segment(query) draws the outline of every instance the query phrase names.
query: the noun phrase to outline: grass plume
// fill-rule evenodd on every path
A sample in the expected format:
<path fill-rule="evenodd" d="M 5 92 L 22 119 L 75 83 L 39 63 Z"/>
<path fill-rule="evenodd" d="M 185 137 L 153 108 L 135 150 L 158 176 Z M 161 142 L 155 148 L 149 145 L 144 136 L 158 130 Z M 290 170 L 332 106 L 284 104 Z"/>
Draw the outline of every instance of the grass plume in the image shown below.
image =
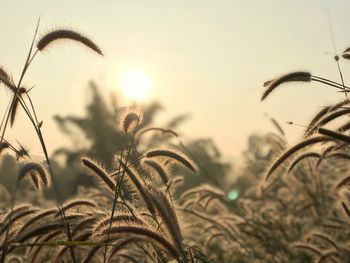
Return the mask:
<path fill-rule="evenodd" d="M 265 82 L 264 84 L 267 88 L 264 92 L 261 98 L 261 100 L 265 100 L 267 96 L 280 85 L 285 83 L 292 82 L 310 82 L 311 80 L 311 73 L 309 72 L 303 71 L 299 71 L 297 72 L 292 72 L 281 76 L 275 79 Z"/>
<path fill-rule="evenodd" d="M 46 50 L 49 46 L 56 42 L 56 41 L 66 39 L 78 42 L 89 48 L 100 55 L 104 55 L 103 54 L 100 48 L 91 40 L 87 37 L 78 32 L 70 30 L 64 29 L 59 29 L 51 31 L 50 31 L 40 38 L 36 45 L 38 50 L 42 51 Z"/>
<path fill-rule="evenodd" d="M 196 170 L 189 160 L 185 157 L 180 154 L 173 151 L 167 150 L 153 150 L 148 152 L 144 155 L 148 158 L 165 157 L 167 157 L 173 159 L 181 163 L 193 172 L 196 172 Z"/>

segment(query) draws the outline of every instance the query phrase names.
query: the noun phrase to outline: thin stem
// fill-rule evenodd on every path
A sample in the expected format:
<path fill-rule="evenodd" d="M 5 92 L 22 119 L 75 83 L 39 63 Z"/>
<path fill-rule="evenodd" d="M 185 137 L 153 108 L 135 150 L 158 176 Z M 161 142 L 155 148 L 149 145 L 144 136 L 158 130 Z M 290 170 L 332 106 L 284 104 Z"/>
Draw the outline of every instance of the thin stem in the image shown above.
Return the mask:
<path fill-rule="evenodd" d="M 72 241 L 72 238 L 69 224 L 64 212 L 62 208 L 62 204 L 61 199 L 59 193 L 58 185 L 54 176 L 53 175 L 52 167 L 49 159 L 47 150 L 42 133 L 40 128 L 37 128 L 38 134 L 39 139 L 46 159 L 51 177 L 53 189 L 54 189 L 55 197 L 57 205 L 60 215 L 64 222 L 66 235 L 67 235 L 68 241 Z M 70 247 L 70 252 L 73 262 L 77 262 L 76 261 L 74 252 L 73 247 Z M 33 125 L 35 125 L 34 122 Z"/>
<path fill-rule="evenodd" d="M 121 201 L 122 199 L 122 204 L 127 207 L 127 208 L 134 218 L 137 219 L 137 218 L 133 210 L 127 203 L 123 196 L 124 195 L 120 195 Z"/>
<path fill-rule="evenodd" d="M 28 62 L 30 61 L 28 60 L 32 61 L 31 55 L 34 44 L 35 39 L 38 31 L 40 20 L 40 16 L 37 23 L 37 24 L 32 42 L 22 71 L 21 76 L 16 87 L 16 91 L 14 95 L 12 100 L 11 105 L 7 114 L 2 133 L 0 140 L 0 143 L 2 143 L 4 138 L 11 111 L 12 111 L 15 102 L 18 98 L 19 92 L 19 88 L 24 77 L 25 73 L 29 66 Z M 5 261 L 7 249 L 7 243 L 11 221 L 9 221 L 9 223 L 7 227 L 5 239 L 3 252 L 1 256 L 1 263 L 4 263 Z M 15 201 L 16 195 L 14 195 L 14 200 L 13 198 L 10 214 L 13 210 L 13 208 Z M 19 182 L 16 183 L 19 184 Z M 16 188 L 18 187 L 17 185 Z M 11 214 L 10 215 L 11 218 Z"/>
<path fill-rule="evenodd" d="M 338 57 L 336 60 L 337 67 L 341 80 L 343 88 L 344 89 L 346 98 L 348 99 L 347 92 L 345 87 L 344 80 L 340 65 Z"/>
<path fill-rule="evenodd" d="M 6 142 L 4 143 L 7 143 L 10 149 L 17 153 L 18 152 L 16 148 L 5 139 L 2 139 Z"/>
<path fill-rule="evenodd" d="M 26 114 L 32 123 L 35 130 L 39 139 L 41 146 L 44 152 L 45 158 L 48 165 L 49 171 L 51 178 L 57 205 L 60 215 L 64 222 L 65 230 L 68 240 L 71 241 L 72 239 L 69 224 L 62 207 L 61 199 L 59 195 L 58 186 L 53 173 L 48 154 L 46 146 L 42 133 L 40 129 L 37 125 L 39 125 L 34 120 L 25 102 L 19 93 L 19 88 L 26 72 L 35 57 L 38 53 L 38 50 L 31 56 L 34 45 L 35 40 L 39 26 L 40 18 L 39 18 L 35 32 L 27 58 L 18 83 L 16 87 L 16 92 L 13 97 L 9 111 L 6 117 L 5 124 L 3 128 L 2 135 L 0 141 L 1 142 L 3 141 L 5 134 L 11 111 L 13 107 L 15 100 L 18 99 L 23 109 L 25 110 Z M 70 252 L 73 262 L 76 263 L 76 260 L 74 252 L 73 247 L 70 247 Z M 5 262 L 6 251 L 3 251 L 1 259 L 1 263 Z M 9 226 L 7 230 L 7 235 L 5 241 L 5 248 L 7 245 L 6 243 L 7 239 Z M 30 99 L 30 102 L 33 108 L 34 114 L 36 113 Z"/>
<path fill-rule="evenodd" d="M 34 106 L 32 102 L 32 100 L 28 93 L 27 92 L 25 93 L 30 103 L 34 116 L 36 122 L 38 125 L 38 120 L 36 112 Z"/>
<path fill-rule="evenodd" d="M 16 87 L 16 91 L 14 96 L 13 97 L 10 108 L 7 115 L 0 140 L 1 143 L 5 135 L 6 130 L 10 116 L 10 114 L 14 106 L 15 101 L 19 93 L 21 84 L 25 74 L 27 70 L 37 53 L 37 50 L 31 58 L 31 56 L 39 26 L 40 21 L 40 17 L 39 17 L 35 31 L 30 48 L 27 56 L 26 61 L 23 68 L 20 78 Z"/>
<path fill-rule="evenodd" d="M 52 183 L 54 190 L 55 197 L 58 209 L 62 219 L 63 219 L 65 226 L 66 233 L 69 241 L 73 240 L 72 239 L 68 222 L 64 212 L 62 208 L 61 198 L 60 197 L 57 183 L 54 176 L 53 175 L 52 167 L 49 158 L 45 142 L 41 131 L 37 124 L 33 118 L 25 102 L 21 96 L 19 94 L 19 100 L 20 104 L 26 113 L 26 114 L 31 122 L 37 134 L 40 143 L 44 153 L 47 164 L 48 164 L 49 172 L 51 176 Z M 75 259 L 74 252 L 72 252 L 73 248 L 71 246 L 70 248 L 71 254 L 74 259 L 73 261 L 76 262 Z"/>
<path fill-rule="evenodd" d="M 333 82 L 328 82 L 321 79 L 316 78 L 312 77 L 312 80 L 315 81 L 328 85 L 334 87 L 338 89 L 341 89 L 343 92 L 345 89 L 345 87 L 344 87 L 340 84 L 337 85 L 332 83 Z M 350 89 L 349 87 L 346 87 L 346 89 Z"/>
<path fill-rule="evenodd" d="M 114 196 L 112 208 L 111 216 L 109 224 L 109 229 L 110 230 L 112 223 L 115 210 L 118 198 L 117 192 L 119 189 L 119 185 L 121 182 L 120 176 L 121 164 L 119 164 L 116 174 L 116 181 L 117 183 L 114 190 Z M 104 253 L 104 261 L 106 260 L 107 252 L 107 247 L 109 246 L 105 246 Z M 108 245 L 110 234 L 108 230 L 108 233 L 107 239 L 106 241 Z M 123 153 L 122 151 L 120 158 L 122 159 L 123 157 Z"/>
<path fill-rule="evenodd" d="M 11 101 L 10 100 L 7 106 L 3 117 L 2 118 L 0 126 L 0 130 L 1 130 L 4 124 L 5 120 L 6 117 L 9 111 L 11 105 Z"/>
<path fill-rule="evenodd" d="M 326 7 L 327 12 L 328 22 L 330 33 L 331 38 L 334 52 L 335 55 L 336 53 L 335 59 L 337 66 L 338 71 L 340 76 L 343 88 L 344 89 L 346 98 L 348 98 L 347 93 L 345 87 L 343 76 L 340 66 L 339 62 L 339 58 L 337 54 L 338 54 L 336 46 L 334 30 L 333 29 L 332 19 L 330 11 L 328 7 Z"/>
<path fill-rule="evenodd" d="M 312 80 L 316 80 L 314 79 L 316 78 L 320 80 L 323 80 L 327 82 L 332 83 L 339 86 L 339 87 L 343 88 L 342 84 L 339 83 L 328 79 L 326 78 L 321 77 L 313 75 L 311 77 Z M 348 89 L 350 89 L 349 87 L 345 87 Z"/>
<path fill-rule="evenodd" d="M 18 99 L 22 107 L 26 114 L 30 119 L 33 124 L 35 123 L 35 122 L 31 113 L 29 109 L 22 96 L 19 93 L 18 98 Z M 35 128 L 37 128 L 36 125 Z"/>
<path fill-rule="evenodd" d="M 120 164 L 119 163 L 118 172 L 118 176 L 116 177 L 117 181 L 117 183 L 115 188 L 113 204 L 112 209 L 111 216 L 109 224 L 109 228 L 108 232 L 107 241 L 106 241 L 108 244 L 110 237 L 110 230 L 112 226 L 113 218 L 115 211 L 116 205 L 118 198 L 119 194 L 121 197 L 121 185 L 124 178 L 127 167 L 132 148 L 134 144 L 135 140 L 135 133 L 139 124 L 140 118 L 140 114 L 139 114 L 136 125 L 135 130 L 133 134 L 131 143 L 126 156 L 125 159 L 125 165 L 126 167 L 124 167 L 121 176 L 119 173 L 120 169 L 122 165 Z M 104 254 L 104 258 L 103 262 L 105 263 L 107 258 L 107 246 L 105 246 Z M 121 157 L 122 159 L 122 154 Z"/>

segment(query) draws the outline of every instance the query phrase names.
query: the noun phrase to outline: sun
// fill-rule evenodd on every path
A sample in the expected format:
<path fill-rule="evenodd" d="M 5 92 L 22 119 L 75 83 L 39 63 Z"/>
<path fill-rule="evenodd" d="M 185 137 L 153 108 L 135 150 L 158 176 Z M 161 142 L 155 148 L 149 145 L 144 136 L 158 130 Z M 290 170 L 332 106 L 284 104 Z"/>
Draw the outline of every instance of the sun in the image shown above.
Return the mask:
<path fill-rule="evenodd" d="M 142 71 L 137 69 L 130 69 L 123 71 L 121 74 L 120 81 L 120 85 L 122 89 L 123 94 L 129 99 L 139 101 L 143 101 L 147 99 L 151 86 L 151 82 L 149 76 Z"/>

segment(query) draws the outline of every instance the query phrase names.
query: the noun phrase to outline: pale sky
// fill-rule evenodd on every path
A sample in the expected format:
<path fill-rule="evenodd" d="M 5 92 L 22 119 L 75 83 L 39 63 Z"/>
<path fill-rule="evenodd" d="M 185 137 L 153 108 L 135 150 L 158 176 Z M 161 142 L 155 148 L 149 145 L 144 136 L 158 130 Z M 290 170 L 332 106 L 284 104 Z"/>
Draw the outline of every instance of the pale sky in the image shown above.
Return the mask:
<path fill-rule="evenodd" d="M 329 87 L 312 84 L 281 87 L 264 102 L 260 102 L 264 81 L 284 73 L 297 70 L 310 70 L 313 74 L 340 81 L 333 58 L 334 54 L 327 15 L 326 2 L 331 12 L 336 45 L 339 53 L 350 46 L 350 0 L 344 0 L 210 0 L 151 0 L 99 1 L 83 0 L 38 1 L 0 0 L 0 33 L 1 37 L 0 62 L 17 80 L 29 47 L 38 16 L 41 15 L 40 33 L 44 33 L 53 28 L 63 27 L 80 31 L 93 39 L 105 53 L 104 59 L 77 44 L 65 43 L 55 46 L 37 57 L 24 81 L 28 86 L 36 85 L 32 93 L 40 117 L 44 122 L 43 130 L 50 151 L 67 143 L 52 119 L 53 115 L 83 114 L 83 107 L 89 98 L 86 89 L 89 80 L 94 80 L 105 88 L 105 92 L 120 91 L 120 73 L 129 68 L 142 70 L 150 79 L 151 89 L 148 100 L 159 100 L 167 109 L 159 117 L 159 124 L 179 114 L 190 113 L 191 118 L 181 129 L 184 138 L 212 137 L 226 157 L 238 155 L 246 146 L 246 139 L 250 134 L 270 131 L 274 128 L 264 114 L 266 112 L 280 122 L 286 130 L 288 139 L 293 143 L 301 134 L 301 128 L 284 125 L 287 120 L 305 124 L 324 105 L 342 98 L 335 90 Z M 13 130 L 9 130 L 7 138 L 17 139 L 30 147 L 34 153 L 41 150 L 24 115 L 20 114 Z M 1 113 L 10 96 L 0 91 L 1 100 L 0 107 Z M 350 62 L 341 62 L 346 81 L 349 77 Z M 125 106 L 131 101 L 124 100 Z"/>

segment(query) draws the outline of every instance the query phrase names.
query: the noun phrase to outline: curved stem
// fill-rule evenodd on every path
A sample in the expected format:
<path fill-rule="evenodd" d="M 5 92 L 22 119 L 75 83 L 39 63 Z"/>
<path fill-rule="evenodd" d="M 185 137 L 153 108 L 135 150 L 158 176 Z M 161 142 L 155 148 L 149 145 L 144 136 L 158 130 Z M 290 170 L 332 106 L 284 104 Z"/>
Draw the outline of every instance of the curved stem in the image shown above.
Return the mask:
<path fill-rule="evenodd" d="M 315 77 L 316 78 L 320 80 L 322 80 L 326 82 L 332 83 L 341 87 L 342 87 L 342 84 L 339 83 L 335 81 L 330 80 L 326 78 L 321 77 L 313 75 L 312 74 L 311 78 L 313 81 Z M 350 88 L 348 87 L 344 86 L 348 89 Z"/>
<path fill-rule="evenodd" d="M 345 87 L 345 89 L 344 88 L 341 84 L 334 82 L 332 82 L 318 78 L 314 76 L 312 76 L 311 80 L 315 81 L 331 86 L 341 90 L 344 91 L 346 89 L 350 90 L 350 88 L 349 87 Z"/>

